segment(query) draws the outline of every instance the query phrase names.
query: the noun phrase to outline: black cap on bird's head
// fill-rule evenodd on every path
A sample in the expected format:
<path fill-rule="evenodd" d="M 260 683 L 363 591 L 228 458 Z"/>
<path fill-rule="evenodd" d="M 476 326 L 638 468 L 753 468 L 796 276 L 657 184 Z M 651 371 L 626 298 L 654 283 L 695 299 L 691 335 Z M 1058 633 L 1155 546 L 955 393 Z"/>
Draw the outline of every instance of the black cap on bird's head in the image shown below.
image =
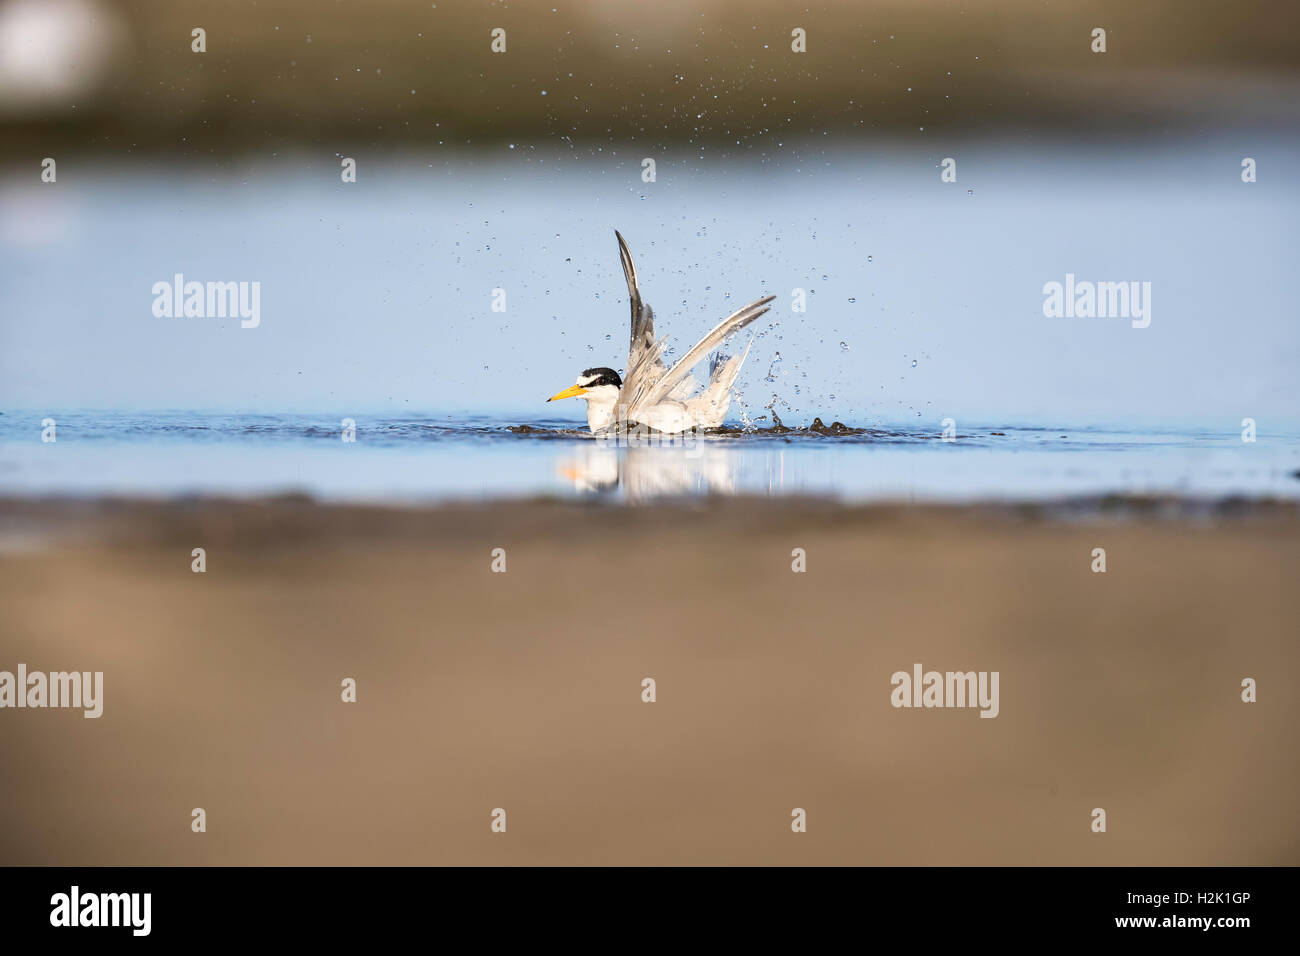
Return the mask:
<path fill-rule="evenodd" d="M 622 388 L 622 380 L 616 371 L 607 367 L 586 368 L 579 379 L 579 383 L 587 388 L 593 388 L 602 385 L 611 385 L 617 388 Z"/>
<path fill-rule="evenodd" d="M 579 396 L 602 386 L 611 386 L 616 389 L 621 389 L 622 381 L 618 373 L 613 369 L 606 367 L 586 368 L 579 377 L 575 385 L 551 397 L 547 401 L 553 401 L 564 398 Z"/>

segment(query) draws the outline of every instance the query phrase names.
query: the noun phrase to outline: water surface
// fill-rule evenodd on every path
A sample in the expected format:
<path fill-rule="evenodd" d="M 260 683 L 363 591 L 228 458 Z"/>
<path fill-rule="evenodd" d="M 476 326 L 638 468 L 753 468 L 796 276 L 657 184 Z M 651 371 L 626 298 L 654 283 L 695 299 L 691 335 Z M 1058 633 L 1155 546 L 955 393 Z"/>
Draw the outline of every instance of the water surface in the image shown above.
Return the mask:
<path fill-rule="evenodd" d="M 1300 435 L 1260 432 L 1250 444 L 1236 431 L 1174 429 L 1131 431 L 1083 426 L 1012 425 L 997 421 L 963 424 L 952 441 L 943 441 L 941 424 L 881 426 L 833 436 L 803 430 L 735 429 L 686 441 L 626 444 L 594 437 L 567 420 L 456 419 L 439 415 L 356 416 L 356 441 L 344 442 L 342 418 L 315 415 L 66 412 L 56 416 L 56 442 L 42 443 L 41 414 L 11 411 L 0 416 L 0 495 L 140 496 L 309 494 L 324 500 L 404 503 L 546 495 L 588 497 L 636 504 L 671 496 L 820 494 L 846 501 L 1044 501 L 1074 496 L 1167 495 L 1199 498 L 1300 498 Z"/>

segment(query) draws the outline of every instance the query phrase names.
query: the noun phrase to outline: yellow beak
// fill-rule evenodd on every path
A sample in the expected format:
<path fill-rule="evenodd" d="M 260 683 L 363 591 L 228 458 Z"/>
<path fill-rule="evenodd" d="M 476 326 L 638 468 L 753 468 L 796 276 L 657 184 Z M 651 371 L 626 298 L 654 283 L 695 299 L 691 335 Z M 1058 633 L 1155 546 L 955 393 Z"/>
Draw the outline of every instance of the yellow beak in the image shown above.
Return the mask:
<path fill-rule="evenodd" d="M 566 389 L 547 399 L 548 402 L 581 395 L 586 393 L 589 390 L 579 385 L 573 385 Z"/>

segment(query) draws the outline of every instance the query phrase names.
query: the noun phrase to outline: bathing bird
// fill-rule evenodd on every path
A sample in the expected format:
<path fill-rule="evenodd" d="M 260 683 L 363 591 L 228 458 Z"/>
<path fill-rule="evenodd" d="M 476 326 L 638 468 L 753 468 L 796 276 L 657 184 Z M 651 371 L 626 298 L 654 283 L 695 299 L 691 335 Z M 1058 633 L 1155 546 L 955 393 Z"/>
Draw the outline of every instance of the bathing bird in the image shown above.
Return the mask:
<path fill-rule="evenodd" d="M 768 311 L 773 295 L 755 301 L 724 319 L 669 368 L 664 361 L 668 339 L 656 337 L 653 310 L 642 300 L 634 260 L 623 236 L 615 230 L 630 299 L 631 333 L 625 377 L 609 367 L 586 368 L 573 385 L 549 398 L 548 402 L 575 396 L 586 401 L 588 424 L 593 433 L 612 426 L 644 426 L 662 433 L 675 434 L 690 430 L 718 427 L 723 422 L 731 400 L 731 389 L 752 345 L 752 339 L 741 354 L 733 356 L 714 350 L 729 337 Z M 695 379 L 691 371 L 707 357 L 709 374 L 707 385 Z"/>

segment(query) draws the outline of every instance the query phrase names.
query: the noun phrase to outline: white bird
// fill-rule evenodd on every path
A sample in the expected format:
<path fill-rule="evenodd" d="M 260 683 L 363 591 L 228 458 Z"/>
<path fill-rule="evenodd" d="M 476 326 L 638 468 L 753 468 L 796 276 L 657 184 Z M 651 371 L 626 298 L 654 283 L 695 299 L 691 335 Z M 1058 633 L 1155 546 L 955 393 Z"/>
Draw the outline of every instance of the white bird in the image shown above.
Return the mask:
<path fill-rule="evenodd" d="M 723 423 L 731 398 L 731 389 L 750 348 L 735 357 L 716 352 L 710 356 L 708 385 L 702 385 L 691 376 L 692 369 L 726 338 L 767 312 L 774 295 L 762 298 L 742 308 L 718 324 L 669 369 L 663 361 L 667 340 L 655 336 L 653 311 L 641 299 L 634 262 L 623 236 L 616 231 L 630 299 L 631 333 L 625 379 L 614 370 L 606 367 L 586 368 L 573 385 L 550 398 L 547 402 L 577 396 L 586 401 L 589 427 L 594 432 L 615 424 L 622 426 L 641 425 L 663 433 L 678 433 L 697 428 L 713 428 Z"/>

